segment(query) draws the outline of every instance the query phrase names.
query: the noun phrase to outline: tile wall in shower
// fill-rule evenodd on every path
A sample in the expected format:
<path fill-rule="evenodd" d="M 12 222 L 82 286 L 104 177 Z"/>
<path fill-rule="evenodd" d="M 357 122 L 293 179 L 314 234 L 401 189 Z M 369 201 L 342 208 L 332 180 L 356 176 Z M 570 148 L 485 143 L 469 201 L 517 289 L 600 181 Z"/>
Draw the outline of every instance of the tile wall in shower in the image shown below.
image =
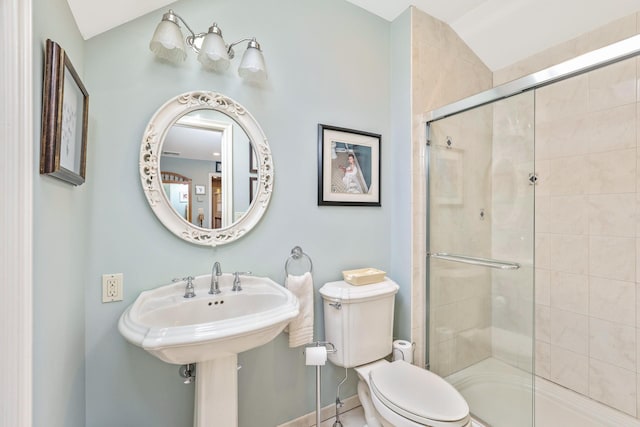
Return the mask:
<path fill-rule="evenodd" d="M 638 166 L 640 108 L 638 104 L 638 60 L 631 60 L 538 90 L 536 101 L 536 169 L 539 179 L 536 188 L 536 226 L 535 317 L 536 321 L 535 368 L 537 374 L 634 416 L 640 416 L 640 333 L 640 244 L 639 207 L 640 177 Z M 597 30 L 580 36 L 493 73 L 495 86 L 640 33 L 640 13 L 624 17 Z"/>
<path fill-rule="evenodd" d="M 536 190 L 536 371 L 539 375 L 632 415 L 637 416 L 638 355 L 637 340 L 640 329 L 637 312 L 637 248 L 640 243 L 638 221 L 638 156 L 637 59 L 631 59 L 538 90 L 536 96 L 536 170 L 540 178 Z"/>

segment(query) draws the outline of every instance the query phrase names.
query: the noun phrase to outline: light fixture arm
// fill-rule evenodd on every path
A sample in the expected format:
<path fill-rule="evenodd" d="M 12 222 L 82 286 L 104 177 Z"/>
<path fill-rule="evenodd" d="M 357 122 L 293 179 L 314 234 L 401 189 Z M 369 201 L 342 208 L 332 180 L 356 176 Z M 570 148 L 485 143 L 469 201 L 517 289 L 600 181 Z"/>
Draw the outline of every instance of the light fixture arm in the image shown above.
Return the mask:
<path fill-rule="evenodd" d="M 178 25 L 178 20 L 183 23 L 191 35 L 186 37 L 186 43 L 197 53 L 199 53 L 200 49 L 194 42 L 198 39 L 203 39 L 208 33 L 195 33 L 184 19 L 170 8 L 167 13 L 163 15 L 162 20 L 172 22 Z M 243 42 L 248 41 L 248 47 L 256 48 L 261 51 L 260 46 L 255 37 L 250 38 L 245 38 L 224 46 L 227 48 L 227 53 L 230 59 L 234 58 L 235 54 L 233 47 Z M 215 22 L 209 30 L 222 36 L 221 30 L 219 28 Z"/>
<path fill-rule="evenodd" d="M 249 41 L 249 47 L 254 47 L 261 51 L 260 46 L 257 42 L 255 37 L 251 38 L 245 38 L 234 42 L 227 45 L 227 52 L 230 59 L 234 59 L 235 53 L 233 47 L 243 42 L 248 41 Z"/>
<path fill-rule="evenodd" d="M 187 36 L 186 39 L 187 44 L 197 53 L 201 50 L 195 45 L 195 39 L 202 38 L 207 34 L 203 33 L 195 33 L 188 24 L 181 16 L 175 13 L 171 8 L 168 13 L 163 16 L 163 20 L 174 22 L 176 24 L 178 24 L 178 20 L 183 23 L 191 35 Z"/>

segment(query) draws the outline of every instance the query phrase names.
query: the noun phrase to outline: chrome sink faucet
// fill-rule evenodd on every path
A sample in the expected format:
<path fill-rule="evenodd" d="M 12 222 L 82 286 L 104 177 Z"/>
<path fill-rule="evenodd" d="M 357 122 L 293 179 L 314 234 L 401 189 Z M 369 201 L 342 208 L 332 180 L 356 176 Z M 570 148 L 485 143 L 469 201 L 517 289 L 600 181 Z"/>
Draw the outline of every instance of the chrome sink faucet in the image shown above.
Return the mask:
<path fill-rule="evenodd" d="M 221 267 L 219 262 L 215 262 L 212 268 L 211 279 L 211 283 L 209 293 L 214 295 L 222 293 L 221 292 L 219 288 L 219 278 L 222 274 Z"/>
<path fill-rule="evenodd" d="M 234 272 L 234 277 L 232 291 L 235 292 L 242 291 L 241 283 L 240 279 L 240 275 L 250 275 L 253 273 L 249 272 Z"/>
<path fill-rule="evenodd" d="M 192 276 L 188 276 L 181 279 L 177 278 L 172 279 L 172 282 L 177 283 L 175 282 L 187 281 L 187 284 L 185 290 L 184 298 L 192 298 L 196 296 L 194 286 L 192 281 L 196 279 Z"/>
<path fill-rule="evenodd" d="M 186 285 L 184 298 L 191 298 L 196 296 L 193 283 L 194 277 L 190 276 L 187 277 L 182 279 L 187 281 L 187 285 Z"/>

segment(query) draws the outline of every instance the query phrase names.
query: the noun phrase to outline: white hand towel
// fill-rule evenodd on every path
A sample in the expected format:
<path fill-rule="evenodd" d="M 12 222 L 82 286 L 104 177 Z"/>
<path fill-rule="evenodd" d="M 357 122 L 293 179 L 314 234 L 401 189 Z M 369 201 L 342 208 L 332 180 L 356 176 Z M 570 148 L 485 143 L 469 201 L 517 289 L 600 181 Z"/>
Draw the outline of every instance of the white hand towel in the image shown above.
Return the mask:
<path fill-rule="evenodd" d="M 289 340 L 289 347 L 296 347 L 313 342 L 314 312 L 314 304 L 313 300 L 314 288 L 311 273 L 307 272 L 300 276 L 288 275 L 286 282 L 287 288 L 299 299 L 299 314 L 288 324 Z"/>

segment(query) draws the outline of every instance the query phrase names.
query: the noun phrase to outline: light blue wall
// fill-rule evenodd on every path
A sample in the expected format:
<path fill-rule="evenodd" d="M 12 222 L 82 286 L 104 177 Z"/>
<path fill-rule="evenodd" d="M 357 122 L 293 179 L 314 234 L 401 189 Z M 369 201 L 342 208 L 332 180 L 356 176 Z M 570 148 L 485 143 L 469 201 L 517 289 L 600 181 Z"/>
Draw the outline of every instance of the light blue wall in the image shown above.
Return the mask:
<path fill-rule="evenodd" d="M 398 141 L 391 137 L 390 100 L 390 24 L 344 1 L 248 0 L 183 0 L 171 6 L 195 28 L 205 30 L 214 20 L 219 23 L 228 41 L 255 35 L 262 45 L 270 75 L 266 88 L 244 85 L 232 69 L 222 76 L 202 70 L 192 53 L 183 65 L 175 66 L 155 61 L 148 49 L 149 39 L 163 11 L 148 15 L 87 41 L 85 48 L 85 82 L 91 94 L 90 151 L 87 191 L 91 198 L 88 234 L 90 241 L 86 287 L 86 396 L 87 426 L 177 427 L 191 425 L 194 389 L 180 382 L 176 367 L 161 362 L 125 341 L 115 328 L 121 312 L 144 290 L 167 283 L 171 278 L 208 273 L 214 261 L 220 261 L 224 271 L 247 270 L 282 281 L 284 263 L 292 247 L 299 244 L 313 259 L 316 290 L 325 282 L 340 279 L 342 270 L 371 265 L 392 272 L 392 215 L 404 216 L 403 210 L 393 215 L 395 162 L 402 162 L 395 152 Z M 266 216 L 250 234 L 236 243 L 214 249 L 184 243 L 161 226 L 146 203 L 138 175 L 139 144 L 148 119 L 165 100 L 183 92 L 199 89 L 219 91 L 241 102 L 259 121 L 271 145 L 275 166 L 275 190 Z M 269 344 L 239 356 L 239 418 L 241 427 L 270 427 L 312 411 L 314 406 L 314 368 L 305 368 L 301 349 L 289 349 L 283 334 Z M 382 134 L 382 207 L 317 207 L 317 127 L 318 122 Z M 124 272 L 125 300 L 121 303 L 100 303 L 100 275 Z M 330 404 L 343 371 L 328 365 L 324 370 L 323 404 Z M 407 280 L 398 299 L 402 329 L 406 328 L 409 296 Z M 316 338 L 323 339 L 321 300 L 316 298 Z M 355 395 L 355 378 L 352 374 L 341 396 Z M 402 238 L 394 238 L 394 248 L 403 246 Z"/>
<path fill-rule="evenodd" d="M 34 179 L 34 268 L 33 309 L 34 314 L 33 409 L 34 427 L 83 427 L 85 423 L 85 282 L 88 257 L 88 215 L 89 191 L 86 185 L 76 187 L 54 178 L 38 175 Z M 84 44 L 65 0 L 33 0 L 34 82 L 34 150 L 34 164 L 39 166 L 44 56 L 45 40 L 49 38 L 57 42 L 64 48 L 78 73 L 82 78 L 84 65 Z M 26 367 L 4 367 L 4 369 L 23 369 Z M 89 145 L 89 152 L 95 147 Z"/>
<path fill-rule="evenodd" d="M 412 188 L 411 175 L 411 63 L 411 9 L 407 10 L 392 22 L 390 34 L 390 86 L 391 148 L 390 152 L 392 173 L 389 186 L 392 193 L 391 214 L 391 231 L 390 275 L 396 279 L 401 286 L 401 290 L 396 298 L 396 302 L 394 335 L 400 339 L 410 340 L 411 322 L 411 226 L 412 222 L 411 201 Z"/>

